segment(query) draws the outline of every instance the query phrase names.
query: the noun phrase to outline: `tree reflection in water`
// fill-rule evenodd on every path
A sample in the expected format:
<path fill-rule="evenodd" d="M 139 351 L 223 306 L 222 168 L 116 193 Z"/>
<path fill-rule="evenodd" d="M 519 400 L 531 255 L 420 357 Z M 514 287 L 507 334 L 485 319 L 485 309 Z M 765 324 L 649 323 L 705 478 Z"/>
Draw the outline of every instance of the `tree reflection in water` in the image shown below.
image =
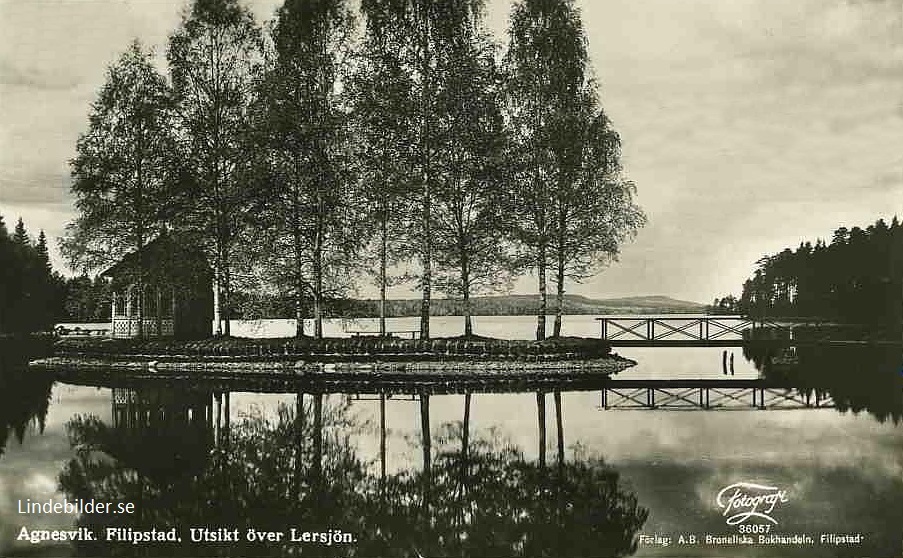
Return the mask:
<path fill-rule="evenodd" d="M 48 374 L 26 369 L 29 355 L 40 354 L 28 341 L 9 338 L 0 338 L 0 456 L 1 458 L 12 435 L 21 444 L 30 425 L 43 433 L 51 395 L 52 377 Z"/>
<path fill-rule="evenodd" d="M 770 348 L 759 346 L 744 346 L 744 354 L 767 379 L 791 383 L 803 394 L 830 394 L 838 411 L 858 413 L 864 410 L 883 423 L 889 420 L 898 425 L 903 419 L 903 356 L 899 347 L 883 346 L 832 346 L 804 345 L 793 348 Z"/>
<path fill-rule="evenodd" d="M 351 440 L 366 427 L 352 419 L 347 403 L 337 405 L 335 396 L 318 405 L 316 395 L 292 408 L 283 406 L 273 418 L 255 412 L 211 437 L 217 425 L 205 423 L 208 433 L 199 437 L 178 426 L 192 443 L 180 441 L 176 430 L 123 424 L 108 427 L 93 417 L 73 419 L 67 426 L 76 455 L 60 476 L 60 485 L 69 498 L 135 502 L 138 513 L 131 515 L 81 516 L 78 524 L 94 528 L 102 540 L 104 526 L 130 527 L 136 530 L 179 528 L 184 543 L 166 546 L 96 543 L 77 546 L 80 555 L 185 555 L 280 556 L 285 555 L 372 556 L 624 556 L 636 551 L 635 535 L 649 515 L 632 494 L 620 487 L 616 470 L 578 448 L 561 467 L 546 469 L 527 459 L 519 449 L 499 442 L 498 433 L 490 430 L 465 437 L 461 423 L 442 425 L 436 432 L 430 470 L 407 470 L 381 478 L 378 464 L 361 461 Z M 331 545 L 284 540 L 280 543 L 247 542 L 245 529 L 326 532 L 337 528 L 356 537 L 354 543 Z M 239 529 L 238 543 L 189 543 L 190 527 Z M 173 407 L 157 416 L 182 416 Z M 200 444 L 205 450 L 191 453 L 186 446 Z M 179 398 L 157 398 L 174 406 Z"/>

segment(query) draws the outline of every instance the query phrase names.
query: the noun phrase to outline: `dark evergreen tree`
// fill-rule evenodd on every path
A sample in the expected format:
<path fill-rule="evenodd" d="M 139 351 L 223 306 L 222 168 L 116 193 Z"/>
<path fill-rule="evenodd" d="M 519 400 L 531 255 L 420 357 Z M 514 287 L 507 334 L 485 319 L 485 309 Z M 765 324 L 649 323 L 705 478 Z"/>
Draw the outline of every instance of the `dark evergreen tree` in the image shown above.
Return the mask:
<path fill-rule="evenodd" d="M 835 231 L 829 244 L 820 239 L 813 244 L 804 241 L 794 250 L 787 248 L 776 254 L 760 258 L 752 278 L 745 282 L 738 306 L 741 311 L 755 317 L 817 317 L 858 324 L 899 326 L 903 303 L 903 248 L 901 227 L 895 216 L 890 225 L 880 219 L 864 229 L 860 227 L 840 227 Z"/>
<path fill-rule="evenodd" d="M 41 231 L 36 244 L 32 243 L 23 220 L 18 218 L 13 237 L 10 237 L 1 216 L 0 219 L 0 333 L 24 333 L 49 330 L 53 324 L 61 315 L 61 300 L 62 278 L 51 269 L 45 234 Z"/>

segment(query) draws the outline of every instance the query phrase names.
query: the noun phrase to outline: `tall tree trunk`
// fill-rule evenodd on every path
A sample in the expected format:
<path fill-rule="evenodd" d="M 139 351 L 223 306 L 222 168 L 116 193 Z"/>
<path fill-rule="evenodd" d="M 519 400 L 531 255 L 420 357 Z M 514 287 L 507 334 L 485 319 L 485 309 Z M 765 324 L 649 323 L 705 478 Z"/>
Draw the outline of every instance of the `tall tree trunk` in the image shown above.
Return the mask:
<path fill-rule="evenodd" d="M 553 337 L 560 337 L 561 335 L 565 280 L 565 268 L 564 255 L 562 249 L 558 250 L 558 259 L 556 273 L 556 312 L 553 331 Z"/>
<path fill-rule="evenodd" d="M 139 131 L 136 148 L 137 153 L 136 184 L 136 216 L 138 222 L 136 228 L 136 253 L 138 261 L 138 287 L 139 297 L 137 338 L 144 338 L 144 317 L 145 261 L 143 250 L 146 240 L 146 231 L 144 225 L 145 214 L 144 201 L 144 180 L 142 160 L 143 152 L 143 134 Z"/>
<path fill-rule="evenodd" d="M 228 262 L 227 260 L 224 269 L 224 274 L 225 278 L 224 285 L 223 296 L 222 300 L 224 309 L 224 323 L 223 334 L 227 337 L 231 336 L 231 275 Z"/>
<path fill-rule="evenodd" d="M 213 298 L 214 324 L 215 324 L 214 332 L 217 337 L 222 336 L 222 321 L 220 297 L 221 292 L 220 285 L 220 275 L 219 256 L 217 256 L 217 262 L 214 271 Z"/>
<path fill-rule="evenodd" d="M 423 229 L 422 262 L 423 267 L 421 280 L 422 284 L 422 296 L 420 318 L 420 335 L 421 339 L 430 339 L 430 315 L 432 274 L 431 261 L 432 240 L 430 223 L 431 219 L 430 208 L 430 192 L 429 179 L 425 171 L 423 190 L 423 213 L 422 217 L 423 221 L 422 225 Z"/>
<path fill-rule="evenodd" d="M 464 326 L 464 336 L 469 337 L 473 335 L 472 314 L 470 295 L 469 261 L 465 253 L 462 258 L 461 281 L 463 300 Z"/>
<path fill-rule="evenodd" d="M 303 271 L 303 245 L 301 229 L 300 201 L 299 196 L 299 186 L 296 181 L 292 187 L 292 218 L 293 261 L 295 317 L 296 321 L 295 328 L 295 337 L 300 338 L 304 336 L 304 294 Z M 295 161 L 295 179 L 300 181 L 300 155 L 296 154 Z"/>
<path fill-rule="evenodd" d="M 380 336 L 386 336 L 386 306 L 387 286 L 388 232 L 388 210 L 384 206 L 380 222 L 380 240 L 379 259 L 380 271 L 379 284 L 380 290 L 379 313 L 379 332 Z"/>
<path fill-rule="evenodd" d="M 323 323 L 322 293 L 323 289 L 322 262 L 323 253 L 322 248 L 322 232 L 318 230 L 316 236 L 313 261 L 314 289 L 314 317 L 315 337 L 319 339 L 323 337 Z"/>
<path fill-rule="evenodd" d="M 296 291 L 295 302 L 295 337 L 300 338 L 304 336 L 304 319 L 305 319 L 302 299 L 301 294 L 303 288 L 300 284 L 296 284 L 295 293 Z"/>
<path fill-rule="evenodd" d="M 546 246 L 543 241 L 539 246 L 539 251 L 537 263 L 538 277 L 538 284 L 540 299 L 540 304 L 537 319 L 536 340 L 541 341 L 545 339 L 546 335 L 547 292 L 546 277 Z"/>
<path fill-rule="evenodd" d="M 538 427 L 539 445 L 538 449 L 539 455 L 539 468 L 544 469 L 546 465 L 546 431 L 545 408 L 545 393 L 539 390 L 536 394 L 538 414 Z"/>
<path fill-rule="evenodd" d="M 422 82 L 419 103 L 420 116 L 422 120 L 420 143 L 420 160 L 422 167 L 422 233 L 421 262 L 423 267 L 421 280 L 422 296 L 420 318 L 420 339 L 430 339 L 430 307 L 431 301 L 432 267 L 431 201 L 431 185 L 430 122 L 428 104 L 431 94 L 430 75 L 429 40 L 429 18 L 426 12 L 427 8 L 420 4 L 422 18 L 419 24 L 421 35 L 421 74 Z"/>

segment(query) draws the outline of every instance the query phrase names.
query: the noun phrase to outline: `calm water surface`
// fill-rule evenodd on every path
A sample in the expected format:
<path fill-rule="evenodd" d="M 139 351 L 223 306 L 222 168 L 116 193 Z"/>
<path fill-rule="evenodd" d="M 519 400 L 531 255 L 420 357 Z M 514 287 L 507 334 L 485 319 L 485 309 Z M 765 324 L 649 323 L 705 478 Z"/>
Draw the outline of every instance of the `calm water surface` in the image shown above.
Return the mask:
<path fill-rule="evenodd" d="M 103 553 L 166 555 L 273 555 L 298 553 L 344 555 L 785 556 L 900 556 L 903 549 L 903 446 L 900 351 L 800 351 L 789 365 L 773 366 L 774 356 L 734 350 L 734 374 L 723 374 L 724 349 L 618 349 L 640 364 L 617 375 L 618 379 L 728 379 L 777 378 L 830 393 L 839 409 L 697 411 L 603 410 L 599 391 L 561 393 L 561 412 L 566 461 L 558 467 L 554 395 L 545 394 L 545 469 L 539 467 L 540 431 L 536 393 L 474 394 L 470 403 L 468 445 L 463 449 L 464 395 L 429 396 L 430 475 L 424 475 L 423 406 L 418 398 L 397 394 L 385 400 L 386 480 L 380 480 L 380 400 L 338 393 L 324 396 L 319 414 L 313 395 L 304 395 L 300 413 L 297 394 L 230 393 L 228 407 L 219 407 L 212 392 L 147 385 L 135 389 L 80 387 L 18 375 L 0 387 L 0 555 L 91 555 Z M 17 514 L 17 502 L 91 498 L 132 502 L 143 508 L 139 517 L 81 518 L 80 526 L 180 527 L 212 525 L 282 529 L 288 524 L 354 533 L 354 544 L 273 544 L 164 546 L 35 544 L 15 540 L 22 529 L 65 528 L 77 525 L 74 514 Z M 770 512 L 771 521 L 748 522 L 743 525 L 769 525 L 772 534 L 813 536 L 815 545 L 678 544 L 678 536 L 737 535 L 740 527 L 729 525 L 715 498 L 723 488 L 742 481 L 784 489 L 786 499 Z M 530 317 L 476 317 L 477 334 L 506 338 L 528 338 L 535 324 Z M 263 324 L 235 324 L 237 335 L 284 335 L 294 330 L 287 320 Z M 599 327 L 592 317 L 572 316 L 566 318 L 564 335 L 598 336 Z M 327 335 L 354 329 L 375 329 L 375 321 L 335 322 L 327 324 Z M 860 544 L 820 544 L 821 534 L 864 534 Z M 443 317 L 431 326 L 436 336 L 458 334 L 460 321 Z M 416 329 L 416 319 L 394 319 L 389 329 Z M 322 437 L 323 455 L 314 453 L 312 441 Z"/>

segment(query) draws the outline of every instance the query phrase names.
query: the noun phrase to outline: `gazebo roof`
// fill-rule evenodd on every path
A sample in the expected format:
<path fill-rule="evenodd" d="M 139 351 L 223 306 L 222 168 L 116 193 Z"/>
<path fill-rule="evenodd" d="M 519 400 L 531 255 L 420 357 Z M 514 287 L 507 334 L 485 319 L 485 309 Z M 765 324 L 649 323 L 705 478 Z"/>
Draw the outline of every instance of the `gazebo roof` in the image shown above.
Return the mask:
<path fill-rule="evenodd" d="M 116 281 L 129 281 L 141 275 L 144 279 L 152 281 L 168 281 L 186 279 L 198 279 L 209 277 L 212 273 L 206 257 L 200 248 L 189 244 L 167 232 L 162 232 L 154 239 L 146 244 L 142 249 L 128 253 L 112 266 L 100 273 L 100 277 L 106 277 Z"/>

